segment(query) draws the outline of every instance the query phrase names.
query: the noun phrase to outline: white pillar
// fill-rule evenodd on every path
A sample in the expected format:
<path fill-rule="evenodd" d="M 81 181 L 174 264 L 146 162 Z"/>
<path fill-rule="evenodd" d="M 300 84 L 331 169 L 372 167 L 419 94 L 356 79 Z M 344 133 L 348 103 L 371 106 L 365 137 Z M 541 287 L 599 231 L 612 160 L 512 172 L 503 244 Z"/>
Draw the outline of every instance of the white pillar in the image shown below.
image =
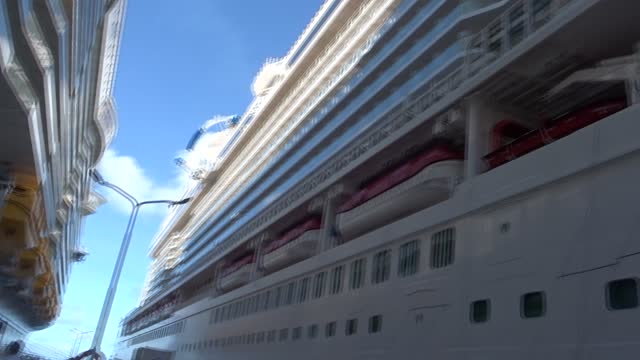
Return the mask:
<path fill-rule="evenodd" d="M 271 236 L 269 232 L 263 232 L 258 238 L 254 240 L 254 244 L 253 245 L 256 252 L 255 256 L 257 261 L 255 262 L 251 277 L 251 281 L 252 281 L 262 276 L 264 272 L 263 263 L 263 249 L 265 242 L 269 240 Z"/>
<path fill-rule="evenodd" d="M 493 104 L 477 95 L 474 95 L 467 99 L 466 114 L 467 118 L 466 125 L 467 130 L 465 156 L 466 161 L 465 174 L 465 180 L 485 172 L 487 167 L 483 159 L 483 157 L 492 151 L 491 146 L 491 133 L 494 125 L 498 122 L 505 119 L 509 119 L 519 122 L 525 121 L 529 122 L 534 120 L 527 118 L 525 114 L 519 114 L 517 109 L 510 108 L 499 106 L 493 106 Z"/>
<path fill-rule="evenodd" d="M 630 78 L 626 81 L 627 93 L 627 101 L 629 105 L 637 104 L 640 103 L 640 43 L 635 44 L 635 52 L 634 57 L 635 63 L 633 71 Z"/>
<path fill-rule="evenodd" d="M 334 235 L 334 231 L 336 223 L 336 216 L 335 212 L 336 208 L 336 204 L 335 197 L 326 196 L 324 203 L 322 211 L 322 224 L 320 240 L 320 250 L 325 251 L 335 246 L 336 239 Z"/>
<path fill-rule="evenodd" d="M 482 157 L 489 152 L 490 129 L 487 129 L 483 103 L 478 97 L 472 97 L 468 99 L 466 115 L 467 117 L 466 126 L 467 130 L 465 156 L 466 160 L 465 175 L 466 179 L 470 178 L 481 173 L 485 170 L 486 166 L 483 161 Z"/>

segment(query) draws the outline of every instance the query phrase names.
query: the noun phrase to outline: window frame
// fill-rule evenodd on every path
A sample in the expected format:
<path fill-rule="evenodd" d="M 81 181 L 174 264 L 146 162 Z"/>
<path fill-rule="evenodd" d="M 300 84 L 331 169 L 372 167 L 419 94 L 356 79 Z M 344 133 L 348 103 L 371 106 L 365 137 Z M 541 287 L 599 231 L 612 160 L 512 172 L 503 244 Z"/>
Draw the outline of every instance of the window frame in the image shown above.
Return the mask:
<path fill-rule="evenodd" d="M 545 317 L 547 313 L 547 306 L 548 302 L 547 297 L 545 291 L 540 290 L 538 291 L 531 291 L 521 295 L 520 298 L 520 315 L 522 319 L 536 319 Z M 526 297 L 535 294 L 542 294 L 542 310 L 540 314 L 536 316 L 526 316 Z"/>
<path fill-rule="evenodd" d="M 469 315 L 469 319 L 472 324 L 483 324 L 489 322 L 491 319 L 491 309 L 492 305 L 491 303 L 491 299 L 487 298 L 485 298 L 481 299 L 475 300 L 470 303 Z M 485 320 L 481 321 L 476 321 L 475 318 L 475 309 L 474 305 L 482 302 L 486 302 L 487 306 L 486 316 Z"/>
<path fill-rule="evenodd" d="M 620 311 L 637 309 L 640 305 L 640 279 L 633 277 L 626 277 L 612 280 L 607 282 L 605 286 L 605 299 L 607 310 L 616 312 Z M 635 284 L 635 306 L 627 307 L 621 307 L 617 308 L 613 306 L 611 300 L 611 285 L 614 283 L 618 283 L 623 281 L 633 281 Z"/>
<path fill-rule="evenodd" d="M 400 245 L 398 249 L 398 268 L 397 273 L 399 278 L 404 278 L 412 276 L 416 274 L 420 271 L 420 259 L 421 251 L 420 247 L 421 243 L 420 239 L 415 239 L 406 242 Z M 410 246 L 411 244 L 416 245 L 411 249 Z M 410 264 L 413 266 L 410 267 L 406 264 Z M 408 252 L 411 250 L 414 252 Z M 411 272 L 407 270 L 412 270 Z"/>
<path fill-rule="evenodd" d="M 371 284 L 376 285 L 390 280 L 391 276 L 391 261 L 392 253 L 391 249 L 385 249 L 379 251 L 374 254 L 372 259 L 371 280 Z"/>

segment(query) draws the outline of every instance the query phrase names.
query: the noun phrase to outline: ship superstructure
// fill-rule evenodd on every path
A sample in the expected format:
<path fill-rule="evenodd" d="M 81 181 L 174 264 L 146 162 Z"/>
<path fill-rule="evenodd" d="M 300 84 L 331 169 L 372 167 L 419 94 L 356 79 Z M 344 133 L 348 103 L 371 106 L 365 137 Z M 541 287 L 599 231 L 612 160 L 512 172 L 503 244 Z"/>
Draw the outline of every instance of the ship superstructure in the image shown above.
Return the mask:
<path fill-rule="evenodd" d="M 640 63 L 636 47 L 640 32 L 635 16 L 640 4 L 621 0 L 545 0 L 337 1 L 326 1 L 287 56 L 268 63 L 256 79 L 255 97 L 219 162 L 193 191 L 194 200 L 171 216 L 152 245 L 154 257 L 177 248 L 176 264 L 158 275 L 158 287 L 123 320 L 117 359 L 144 358 L 151 352 L 181 359 L 315 358 L 372 359 L 433 357 L 440 359 L 634 358 L 640 339 L 630 333 L 638 317 L 638 246 L 629 239 L 637 232 L 631 215 L 636 208 L 634 179 L 640 141 L 636 141 Z"/>
<path fill-rule="evenodd" d="M 116 111 L 112 93 L 126 0 L 69 1 L 51 0 L 0 1 L 0 70 L 0 96 L 2 117 L 0 131 L 0 347 L 31 332 L 51 325 L 59 314 L 65 288 L 69 281 L 72 264 L 83 259 L 86 254 L 79 242 L 84 217 L 94 212 L 106 200 L 92 190 L 89 172 L 97 163 L 115 135 L 117 127 Z"/>

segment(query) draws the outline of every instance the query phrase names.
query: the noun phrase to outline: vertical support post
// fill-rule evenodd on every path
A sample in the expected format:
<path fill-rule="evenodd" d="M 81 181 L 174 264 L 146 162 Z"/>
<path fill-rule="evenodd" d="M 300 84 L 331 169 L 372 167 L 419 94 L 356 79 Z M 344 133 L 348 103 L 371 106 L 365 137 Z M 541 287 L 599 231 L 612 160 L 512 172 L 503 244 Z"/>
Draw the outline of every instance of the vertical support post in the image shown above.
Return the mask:
<path fill-rule="evenodd" d="M 631 105 L 640 103 L 640 42 L 635 44 L 634 49 L 635 50 L 634 57 L 634 61 L 633 70 L 630 77 L 626 82 L 627 92 L 627 101 L 628 105 Z"/>
<path fill-rule="evenodd" d="M 503 118 L 508 116 L 506 113 L 495 110 L 486 103 L 479 95 L 474 95 L 467 99 L 467 111 L 465 112 L 467 117 L 466 126 L 467 127 L 465 157 L 466 161 L 465 168 L 465 180 L 480 174 L 486 170 L 486 165 L 483 160 L 483 156 L 491 151 L 490 145 L 491 131 L 494 124 Z"/>
<path fill-rule="evenodd" d="M 332 196 L 332 194 L 328 194 L 324 201 L 322 212 L 322 226 L 320 240 L 320 248 L 322 252 L 332 248 L 332 247 L 336 246 L 336 239 L 334 230 L 336 225 L 336 205 L 335 196 Z"/>
<path fill-rule="evenodd" d="M 466 161 L 465 172 L 465 178 L 468 179 L 482 172 L 483 166 L 481 158 L 482 148 L 481 120 L 480 118 L 481 114 L 479 100 L 475 97 L 468 99 L 467 106 L 467 118 L 466 122 L 467 134 L 465 154 Z"/>
<path fill-rule="evenodd" d="M 210 285 L 210 297 L 214 297 L 218 296 L 219 292 L 218 291 L 217 283 L 219 271 L 219 267 L 218 266 L 214 266 L 212 273 L 212 281 Z"/>
<path fill-rule="evenodd" d="M 263 244 L 270 239 L 270 234 L 267 232 L 263 232 L 258 238 L 254 240 L 254 244 L 253 245 L 256 252 L 256 260 L 252 272 L 251 277 L 251 281 L 255 280 L 262 276 L 263 272 L 263 266 L 262 268 L 263 260 Z"/>

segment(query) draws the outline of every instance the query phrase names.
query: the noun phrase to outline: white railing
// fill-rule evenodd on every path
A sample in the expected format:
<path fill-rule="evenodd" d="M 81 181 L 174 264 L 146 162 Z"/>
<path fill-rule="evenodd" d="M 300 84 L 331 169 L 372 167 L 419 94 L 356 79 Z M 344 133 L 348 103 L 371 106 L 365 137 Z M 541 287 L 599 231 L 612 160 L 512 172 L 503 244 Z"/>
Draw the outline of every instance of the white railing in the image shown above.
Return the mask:
<path fill-rule="evenodd" d="M 407 124 L 413 121 L 420 115 L 433 108 L 446 97 L 465 86 L 470 92 L 472 85 L 487 77 L 482 71 L 507 55 L 516 47 L 561 14 L 568 5 L 579 3 L 579 0 L 521 0 L 516 2 L 507 10 L 482 30 L 469 38 L 467 54 L 464 63 L 442 79 L 432 81 L 422 88 L 422 92 L 410 96 L 383 119 L 366 135 L 360 137 L 357 142 L 320 168 L 291 190 L 282 198 L 276 201 L 260 215 L 255 217 L 231 236 L 218 244 L 207 258 L 213 260 L 238 243 L 260 232 L 265 224 L 265 218 L 275 219 L 282 216 L 289 209 L 305 200 L 308 195 L 327 183 L 335 181 L 335 174 L 343 172 L 346 167 L 371 153 L 376 145 L 405 129 Z M 198 261 L 188 268 L 199 266 L 203 261 Z M 500 46 L 496 46 L 496 39 L 501 39 Z M 520 30 L 520 24 L 524 25 Z"/>
<path fill-rule="evenodd" d="M 313 105 L 319 102 L 322 98 L 351 68 L 344 68 L 323 85 L 310 86 L 320 75 L 324 76 L 332 67 L 325 64 L 336 59 L 336 51 L 328 51 L 335 50 L 345 33 L 353 33 L 352 28 L 362 24 L 361 22 L 371 20 L 373 16 L 380 12 L 371 11 L 368 16 L 348 24 L 347 30 L 340 31 L 336 39 L 325 47 L 325 51 L 298 81 L 291 92 L 294 96 L 283 102 L 272 113 L 266 122 L 271 122 L 278 118 L 289 119 L 286 123 L 274 126 L 273 129 L 279 129 L 277 134 L 271 134 L 263 136 L 257 136 L 257 140 L 270 139 L 275 139 L 265 147 L 264 143 L 258 146 L 247 146 L 260 154 L 260 160 L 256 160 L 253 156 L 247 156 L 241 164 L 233 167 L 237 170 L 226 176 L 224 182 L 217 186 L 216 190 L 211 192 L 207 197 L 207 201 L 203 201 L 202 205 L 210 203 L 211 199 L 216 199 L 216 203 L 209 207 L 205 216 L 193 227 L 200 227 L 204 219 L 208 219 L 221 206 L 242 186 L 253 177 L 249 176 L 254 174 L 266 166 L 266 162 L 262 161 L 267 154 L 271 154 L 271 150 L 278 144 L 282 144 L 287 136 L 291 135 L 290 130 L 295 127 L 293 123 L 298 124 Z M 291 111 L 300 107 L 299 100 L 295 106 L 289 105 L 302 97 L 294 94 L 308 94 L 312 89 L 322 88 L 322 91 L 308 101 L 301 112 L 293 117 Z M 360 7 L 360 12 L 356 13 L 352 18 L 360 17 L 362 12 L 373 7 L 374 2 L 369 2 Z M 254 164 L 252 169 L 247 170 L 247 161 Z M 286 116 L 282 115 L 283 110 L 289 112 Z M 232 189 L 227 188 L 229 184 L 234 184 Z M 354 65 L 356 61 L 351 60 L 349 64 Z M 333 54 L 331 61 L 326 58 Z M 318 67 L 325 70 L 319 72 Z"/>
<path fill-rule="evenodd" d="M 425 92 L 407 97 L 406 101 L 391 112 L 389 116 L 381 121 L 368 135 L 363 137 L 340 156 L 329 162 L 289 192 L 286 197 L 277 201 L 260 216 L 256 217 L 213 251 L 213 257 L 224 251 L 230 246 L 254 234 L 259 223 L 263 223 L 262 217 L 277 218 L 284 210 L 331 177 L 330 175 L 341 170 L 397 131 L 442 100 L 446 96 L 459 89 L 462 85 L 478 76 L 485 69 L 544 26 L 560 14 L 562 9 L 569 4 L 574 3 L 579 0 L 520 0 L 481 31 L 470 38 L 465 62 L 443 79 L 433 81 L 426 86 Z M 521 34 L 521 38 L 505 41 L 501 51 L 496 53 L 490 46 L 490 33 L 494 33 L 496 24 L 511 25 L 509 14 L 520 7 L 524 9 L 524 13 L 515 19 L 514 23 L 518 22 L 520 17 L 530 19 L 525 27 L 525 32 Z M 498 38 L 506 39 L 510 37 L 504 26 L 498 28 Z M 541 3 L 547 3 L 542 7 L 533 6 Z"/>

